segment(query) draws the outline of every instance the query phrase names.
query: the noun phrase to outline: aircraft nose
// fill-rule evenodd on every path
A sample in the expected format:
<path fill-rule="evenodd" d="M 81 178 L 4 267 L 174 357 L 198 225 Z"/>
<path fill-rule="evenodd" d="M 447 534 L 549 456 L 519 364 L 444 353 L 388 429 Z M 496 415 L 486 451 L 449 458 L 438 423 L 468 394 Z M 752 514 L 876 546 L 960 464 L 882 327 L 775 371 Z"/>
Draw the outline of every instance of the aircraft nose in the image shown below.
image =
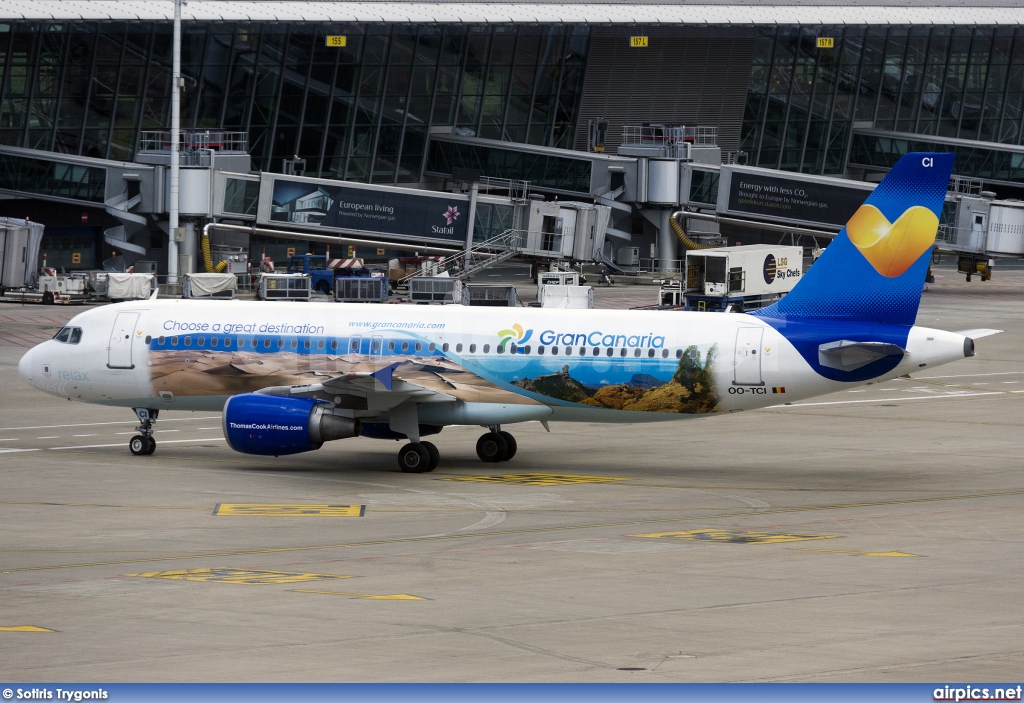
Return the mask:
<path fill-rule="evenodd" d="M 18 364 L 18 373 L 27 383 L 32 384 L 32 360 L 36 352 L 35 348 L 31 349 L 23 355 Z"/>

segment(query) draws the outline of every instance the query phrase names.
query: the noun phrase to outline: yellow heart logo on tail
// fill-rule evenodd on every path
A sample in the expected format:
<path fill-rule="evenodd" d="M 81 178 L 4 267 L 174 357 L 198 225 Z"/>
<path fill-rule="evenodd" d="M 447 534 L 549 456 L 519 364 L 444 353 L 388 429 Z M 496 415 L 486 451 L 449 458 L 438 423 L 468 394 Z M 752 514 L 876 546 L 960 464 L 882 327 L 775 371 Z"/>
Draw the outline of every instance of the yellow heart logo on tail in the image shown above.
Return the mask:
<path fill-rule="evenodd" d="M 938 226 L 938 219 L 930 209 L 920 206 L 911 206 L 894 223 L 890 223 L 877 207 L 866 204 L 861 206 L 846 226 L 848 237 L 878 273 L 889 278 L 898 277 L 908 270 L 919 257 L 933 246 Z"/>

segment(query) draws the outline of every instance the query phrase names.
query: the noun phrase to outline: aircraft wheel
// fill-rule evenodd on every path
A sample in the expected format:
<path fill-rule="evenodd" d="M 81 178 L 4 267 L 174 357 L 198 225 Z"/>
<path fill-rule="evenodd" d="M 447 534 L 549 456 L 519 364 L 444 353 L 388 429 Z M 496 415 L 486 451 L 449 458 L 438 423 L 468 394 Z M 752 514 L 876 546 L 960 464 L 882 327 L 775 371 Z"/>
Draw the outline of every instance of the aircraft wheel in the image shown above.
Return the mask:
<path fill-rule="evenodd" d="M 151 441 L 153 444 L 153 449 L 155 449 L 155 442 L 146 436 L 140 435 L 134 435 L 129 442 L 129 449 L 133 455 L 145 455 L 149 453 L 150 443 Z"/>
<path fill-rule="evenodd" d="M 400 467 L 403 472 L 412 473 L 421 473 L 430 471 L 431 456 L 427 448 L 424 447 L 422 443 L 409 443 L 402 447 L 398 456 L 398 462 Z"/>
<path fill-rule="evenodd" d="M 507 450 L 501 460 L 502 461 L 509 461 L 515 456 L 517 449 L 517 443 L 514 437 L 511 433 L 504 431 L 497 433 L 506 441 Z"/>
<path fill-rule="evenodd" d="M 156 442 L 154 438 L 150 436 L 145 437 L 147 445 L 146 450 L 142 453 L 145 455 L 151 455 L 155 452 L 156 448 Z"/>
<path fill-rule="evenodd" d="M 508 445 L 504 437 L 498 433 L 488 432 L 481 436 L 478 440 L 476 447 L 477 454 L 482 461 L 490 463 L 496 463 L 502 461 L 508 452 Z"/>
<path fill-rule="evenodd" d="M 428 472 L 432 471 L 437 468 L 440 458 L 439 451 L 433 443 L 425 441 L 420 443 L 427 451 L 430 457 L 430 461 L 426 470 Z"/>

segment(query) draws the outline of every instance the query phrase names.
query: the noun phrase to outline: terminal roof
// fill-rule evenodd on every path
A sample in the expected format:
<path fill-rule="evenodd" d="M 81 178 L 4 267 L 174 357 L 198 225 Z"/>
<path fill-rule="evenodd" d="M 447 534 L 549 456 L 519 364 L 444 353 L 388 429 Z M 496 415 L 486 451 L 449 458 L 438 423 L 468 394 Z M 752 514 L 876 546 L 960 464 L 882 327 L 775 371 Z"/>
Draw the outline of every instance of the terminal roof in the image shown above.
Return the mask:
<path fill-rule="evenodd" d="M 377 2 L 356 2 L 217 0 L 190 0 L 181 8 L 184 21 L 246 21 L 340 23 L 485 23 L 625 25 L 723 25 L 746 26 L 771 25 L 1019 25 L 1024 23 L 1024 12 L 1018 0 L 828 0 L 773 2 L 762 0 L 703 0 L 699 3 L 640 0 L 617 0 L 597 2 L 499 0 L 494 2 L 462 2 L 419 0 L 389 0 Z M 161 21 L 173 19 L 173 3 L 169 0 L 4 0 L 2 14 L 6 19 L 69 20 Z"/>

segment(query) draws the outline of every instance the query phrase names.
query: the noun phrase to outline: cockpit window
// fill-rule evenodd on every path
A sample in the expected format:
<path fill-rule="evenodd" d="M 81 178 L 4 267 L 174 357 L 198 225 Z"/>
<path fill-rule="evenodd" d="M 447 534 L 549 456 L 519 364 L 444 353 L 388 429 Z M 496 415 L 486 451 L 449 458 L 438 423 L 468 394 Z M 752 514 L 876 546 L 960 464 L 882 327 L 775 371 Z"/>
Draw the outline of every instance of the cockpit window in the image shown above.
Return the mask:
<path fill-rule="evenodd" d="M 81 341 L 82 333 L 82 329 L 77 327 L 64 327 L 52 338 L 56 341 L 63 343 L 77 344 Z"/>

